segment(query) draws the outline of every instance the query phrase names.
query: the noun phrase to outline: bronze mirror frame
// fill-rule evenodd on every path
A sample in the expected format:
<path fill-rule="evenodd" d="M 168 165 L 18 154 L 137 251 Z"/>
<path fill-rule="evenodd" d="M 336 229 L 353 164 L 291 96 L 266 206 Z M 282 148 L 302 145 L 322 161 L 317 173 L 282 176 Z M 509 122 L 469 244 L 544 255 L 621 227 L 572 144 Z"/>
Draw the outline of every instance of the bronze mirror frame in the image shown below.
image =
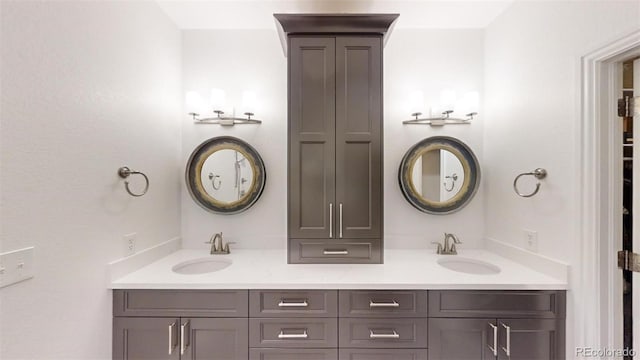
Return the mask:
<path fill-rule="evenodd" d="M 479 187 L 481 174 L 478 160 L 472 150 L 464 143 L 456 138 L 445 136 L 434 136 L 422 140 L 410 148 L 405 154 L 400 164 L 398 177 L 401 191 L 408 202 L 417 209 L 423 212 L 431 214 L 442 215 L 453 213 L 461 209 L 468 204 L 477 192 Z M 464 174 L 464 179 L 460 191 L 450 199 L 442 202 L 429 200 L 423 197 L 415 188 L 412 180 L 413 168 L 416 161 L 425 153 L 434 150 L 445 150 L 450 152 L 455 155 L 462 165 Z"/>
<path fill-rule="evenodd" d="M 260 197 L 264 189 L 266 181 L 266 173 L 264 163 L 258 152 L 253 147 L 243 140 L 229 136 L 213 137 L 205 141 L 197 147 L 192 153 L 186 165 L 185 178 L 185 182 L 190 195 L 197 204 L 207 211 L 218 214 L 230 215 L 239 213 L 245 211 L 255 204 Z M 253 182 L 251 188 L 239 200 L 227 203 L 218 200 L 207 193 L 202 183 L 201 172 L 205 162 L 214 152 L 226 149 L 234 150 L 242 154 L 246 158 L 250 165 L 253 173 Z"/>

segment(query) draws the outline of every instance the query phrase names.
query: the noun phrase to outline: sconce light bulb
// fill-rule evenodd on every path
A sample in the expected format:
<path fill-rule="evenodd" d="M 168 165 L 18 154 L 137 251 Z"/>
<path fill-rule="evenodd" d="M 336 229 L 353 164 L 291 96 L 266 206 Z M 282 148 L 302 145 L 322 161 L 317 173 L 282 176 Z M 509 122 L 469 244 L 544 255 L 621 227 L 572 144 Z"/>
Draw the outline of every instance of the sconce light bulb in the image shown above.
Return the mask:
<path fill-rule="evenodd" d="M 465 94 L 463 101 L 465 105 L 466 111 L 466 113 L 476 113 L 478 112 L 479 104 L 479 94 L 477 91 L 473 91 Z"/>
<path fill-rule="evenodd" d="M 254 114 L 256 105 L 257 99 L 256 93 L 252 91 L 244 91 L 243 94 L 242 101 L 243 107 L 245 111 L 245 115 L 248 113 Z"/>
<path fill-rule="evenodd" d="M 424 95 L 422 91 L 415 91 L 410 94 L 409 101 L 410 112 L 413 114 L 422 112 L 424 109 Z"/>
<path fill-rule="evenodd" d="M 441 105 L 444 109 L 446 111 L 452 111 L 454 110 L 457 98 L 456 92 L 452 90 L 445 90 L 441 92 L 440 101 Z"/>
<path fill-rule="evenodd" d="M 185 96 L 185 108 L 188 114 L 194 117 L 199 115 L 202 111 L 204 107 L 202 99 L 199 93 L 192 91 L 188 91 Z"/>
<path fill-rule="evenodd" d="M 219 111 L 223 109 L 224 109 L 225 104 L 226 100 L 226 94 L 223 90 L 215 88 L 214 87 L 211 91 L 211 105 L 214 111 Z"/>

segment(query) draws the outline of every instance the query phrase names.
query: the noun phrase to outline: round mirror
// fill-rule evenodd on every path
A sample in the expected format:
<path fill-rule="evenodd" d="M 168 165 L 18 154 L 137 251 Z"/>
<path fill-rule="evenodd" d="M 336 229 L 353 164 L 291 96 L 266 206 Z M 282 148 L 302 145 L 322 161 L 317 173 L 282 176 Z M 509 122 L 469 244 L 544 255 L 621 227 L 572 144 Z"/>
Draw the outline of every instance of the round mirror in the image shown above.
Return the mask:
<path fill-rule="evenodd" d="M 479 186 L 480 174 L 480 168 L 476 157 L 467 145 L 456 139 L 443 136 L 437 136 L 425 139 L 416 144 L 405 154 L 400 165 L 399 174 L 400 188 L 406 199 L 415 207 L 424 212 L 434 214 L 445 214 L 454 212 L 465 206 L 475 194 Z"/>
<path fill-rule="evenodd" d="M 237 138 L 224 136 L 209 139 L 197 147 L 193 152 L 188 162 L 185 175 L 187 187 L 192 198 L 203 208 L 214 213 L 233 214 L 244 211 L 253 205 L 261 195 L 266 181 L 266 174 L 264 164 L 257 151 L 247 143 Z"/>

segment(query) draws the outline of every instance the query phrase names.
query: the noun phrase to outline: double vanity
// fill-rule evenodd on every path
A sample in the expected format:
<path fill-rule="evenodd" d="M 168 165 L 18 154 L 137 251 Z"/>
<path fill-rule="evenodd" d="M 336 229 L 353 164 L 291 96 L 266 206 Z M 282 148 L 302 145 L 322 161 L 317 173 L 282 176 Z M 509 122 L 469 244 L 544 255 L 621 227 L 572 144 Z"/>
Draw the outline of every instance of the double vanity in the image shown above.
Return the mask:
<path fill-rule="evenodd" d="M 456 235 L 445 234 L 445 242 L 431 249 L 392 250 L 393 239 L 384 238 L 383 189 L 382 48 L 396 14 L 350 15 L 276 14 L 288 63 L 289 100 L 288 129 L 287 238 L 286 250 L 238 250 L 223 244 L 222 233 L 211 238 L 211 251 L 182 249 L 113 281 L 113 359 L 317 360 L 390 360 L 565 359 L 565 294 L 567 283 L 487 251 L 460 248 Z M 480 180 L 480 165 L 471 148 L 458 139 L 446 136 L 431 136 L 410 147 L 399 165 L 398 180 L 401 192 L 411 205 L 428 216 L 448 214 L 462 209 L 476 194 Z M 205 210 L 220 215 L 232 215 L 249 209 L 259 200 L 267 182 L 266 169 L 258 151 L 243 140 L 228 135 L 208 139 L 195 148 L 186 166 L 185 184 L 194 201 Z M 219 215 L 217 226 L 223 228 L 224 222 Z"/>
<path fill-rule="evenodd" d="M 438 255 L 432 250 L 386 250 L 384 264 L 287 264 L 285 250 L 233 250 L 230 255 L 214 256 L 203 250 L 180 250 L 111 283 L 114 290 L 114 359 L 156 359 L 293 360 L 344 360 L 529 359 L 564 359 L 565 292 L 567 284 L 487 251 L 458 249 L 459 255 Z"/>

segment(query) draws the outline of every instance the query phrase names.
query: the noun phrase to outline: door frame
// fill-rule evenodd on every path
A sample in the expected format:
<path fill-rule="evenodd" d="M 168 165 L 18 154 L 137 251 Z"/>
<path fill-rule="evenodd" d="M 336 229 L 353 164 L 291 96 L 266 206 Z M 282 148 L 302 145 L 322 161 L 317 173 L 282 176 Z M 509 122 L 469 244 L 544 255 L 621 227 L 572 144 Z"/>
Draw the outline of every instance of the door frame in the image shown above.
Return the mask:
<path fill-rule="evenodd" d="M 622 172 L 622 123 L 616 116 L 621 77 L 619 64 L 625 59 L 640 54 L 640 31 L 636 31 L 582 57 L 581 62 L 582 67 L 581 86 L 582 94 L 580 106 L 581 118 L 577 125 L 577 144 L 579 196 L 579 217 L 577 233 L 582 245 L 580 252 L 581 263 L 577 268 L 579 279 L 574 295 L 575 323 L 575 346 L 596 348 L 622 349 L 622 277 L 617 265 L 618 242 L 611 239 L 622 239 L 622 211 L 611 211 L 611 209 L 622 209 L 622 183 L 620 179 Z M 639 348 L 638 337 L 636 333 L 634 343 Z M 574 349 L 567 349 L 567 354 L 574 354 Z"/>

